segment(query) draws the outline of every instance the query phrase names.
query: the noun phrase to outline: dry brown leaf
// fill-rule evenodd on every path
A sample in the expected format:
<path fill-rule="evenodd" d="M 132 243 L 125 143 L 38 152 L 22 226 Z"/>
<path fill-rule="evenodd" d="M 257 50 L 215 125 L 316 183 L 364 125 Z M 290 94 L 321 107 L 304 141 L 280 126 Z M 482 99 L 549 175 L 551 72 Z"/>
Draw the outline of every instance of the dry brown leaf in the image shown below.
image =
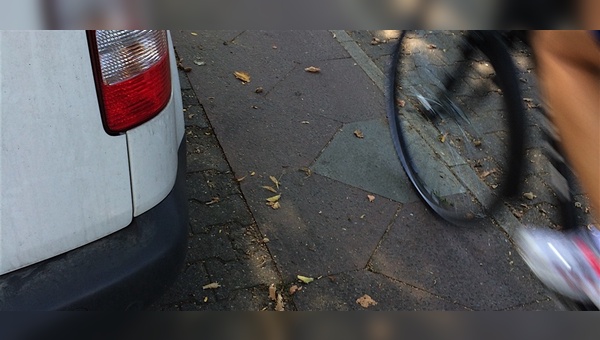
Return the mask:
<path fill-rule="evenodd" d="M 213 283 L 212 283 L 205 285 L 202 287 L 204 290 L 211 289 L 216 289 L 221 287 L 221 285 L 219 283 L 215 282 Z"/>
<path fill-rule="evenodd" d="M 276 194 L 277 194 L 277 190 L 270 186 L 263 186 L 261 187 L 267 190 Z"/>
<path fill-rule="evenodd" d="M 405 107 L 406 103 L 404 100 L 398 100 L 397 103 L 401 108 Z"/>
<path fill-rule="evenodd" d="M 195 32 L 191 32 L 191 35 L 195 36 L 199 35 Z"/>
<path fill-rule="evenodd" d="M 296 292 L 300 290 L 300 288 L 296 285 L 292 285 L 289 290 L 289 294 L 292 295 L 296 293 Z"/>
<path fill-rule="evenodd" d="M 482 143 L 481 140 L 473 140 L 473 142 L 474 146 L 479 147 L 483 144 Z"/>
<path fill-rule="evenodd" d="M 354 131 L 354 134 L 356 137 L 361 139 L 364 138 L 364 135 L 362 131 L 357 129 L 357 130 Z"/>
<path fill-rule="evenodd" d="M 271 197 L 267 198 L 267 201 L 270 203 L 274 203 L 278 202 L 281 197 L 281 194 L 278 194 L 278 195 Z"/>
<path fill-rule="evenodd" d="M 205 203 L 206 205 L 210 205 L 220 202 L 220 198 L 218 197 L 213 197 L 211 200 L 211 201 Z"/>
<path fill-rule="evenodd" d="M 367 308 L 374 305 L 377 305 L 377 302 L 372 299 L 369 295 L 365 294 L 365 295 L 357 299 L 356 302 L 364 308 Z"/>
<path fill-rule="evenodd" d="M 250 176 L 255 176 L 256 174 L 253 170 L 250 174 Z"/>
<path fill-rule="evenodd" d="M 273 176 L 269 176 L 270 180 L 274 183 L 277 189 L 279 189 L 280 182 L 279 182 L 277 178 Z"/>
<path fill-rule="evenodd" d="M 310 67 L 305 68 L 305 71 L 311 73 L 319 73 L 321 71 L 320 68 L 314 66 L 310 66 Z"/>
<path fill-rule="evenodd" d="M 276 202 L 272 203 L 273 202 L 268 202 L 267 205 L 271 207 L 274 210 L 276 210 L 280 208 L 281 207 L 280 202 Z"/>
<path fill-rule="evenodd" d="M 265 90 L 261 87 L 258 87 L 255 89 L 255 93 L 261 93 Z"/>
<path fill-rule="evenodd" d="M 241 182 L 248 176 L 244 176 L 240 178 L 236 178 L 236 181 L 239 182 Z"/>
<path fill-rule="evenodd" d="M 523 211 L 515 210 L 514 209 L 513 214 L 514 216 L 520 219 L 521 218 L 523 217 L 524 213 Z"/>
<path fill-rule="evenodd" d="M 486 171 L 481 174 L 481 178 L 485 178 L 494 173 L 497 172 L 497 169 L 493 169 Z"/>
<path fill-rule="evenodd" d="M 281 293 L 277 294 L 277 300 L 275 308 L 276 311 L 284 311 L 284 307 L 283 298 L 281 294 L 279 294 Z"/>
<path fill-rule="evenodd" d="M 529 200 L 532 200 L 536 198 L 537 196 L 531 192 L 528 192 L 523 194 L 523 197 Z"/>
<path fill-rule="evenodd" d="M 376 37 L 373 37 L 372 42 L 371 40 L 371 45 L 377 45 L 387 42 L 386 40 L 382 40 Z"/>
<path fill-rule="evenodd" d="M 303 167 L 299 169 L 299 171 L 303 171 L 306 175 L 308 177 L 310 177 L 312 174 L 312 170 L 309 168 L 307 167 Z"/>
<path fill-rule="evenodd" d="M 275 284 L 271 284 L 269 287 L 269 296 L 270 300 L 275 301 L 277 300 L 276 289 L 276 288 Z"/>
<path fill-rule="evenodd" d="M 447 139 L 448 133 L 444 133 L 444 134 L 439 136 L 439 140 L 441 143 L 445 143 L 446 139 Z"/>
<path fill-rule="evenodd" d="M 245 72 L 241 71 L 236 71 L 235 73 L 234 71 L 234 76 L 239 80 L 243 82 L 243 83 L 247 83 L 251 81 L 251 78 L 249 74 Z"/>
<path fill-rule="evenodd" d="M 373 202 L 374 201 L 376 197 L 373 195 L 367 195 L 367 197 L 369 201 L 369 202 Z"/>
<path fill-rule="evenodd" d="M 426 46 L 430 49 L 437 49 L 437 46 L 434 44 L 429 44 Z"/>

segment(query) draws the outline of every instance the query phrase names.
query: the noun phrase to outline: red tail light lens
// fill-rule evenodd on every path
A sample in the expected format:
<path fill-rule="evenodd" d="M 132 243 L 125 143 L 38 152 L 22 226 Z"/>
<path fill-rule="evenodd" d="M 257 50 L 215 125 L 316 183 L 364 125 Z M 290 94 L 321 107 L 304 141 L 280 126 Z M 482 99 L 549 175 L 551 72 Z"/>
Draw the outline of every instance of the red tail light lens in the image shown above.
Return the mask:
<path fill-rule="evenodd" d="M 156 116 L 168 103 L 171 93 L 171 80 L 167 37 L 165 31 L 139 31 L 99 30 L 92 33 L 92 51 L 96 53 L 96 80 L 101 102 L 104 125 L 108 133 L 113 134 L 122 133 L 147 121 Z"/>

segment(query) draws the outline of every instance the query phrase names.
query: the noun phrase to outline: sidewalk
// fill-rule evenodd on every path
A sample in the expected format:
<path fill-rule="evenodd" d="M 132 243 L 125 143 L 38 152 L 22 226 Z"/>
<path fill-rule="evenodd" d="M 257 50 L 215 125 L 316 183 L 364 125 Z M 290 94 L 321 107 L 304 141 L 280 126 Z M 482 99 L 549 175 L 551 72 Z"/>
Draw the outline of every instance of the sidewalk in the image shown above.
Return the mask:
<path fill-rule="evenodd" d="M 556 306 L 520 259 L 509 238 L 516 224 L 551 218 L 539 212 L 552 210 L 550 193 L 537 192 L 537 202 L 527 202 L 528 210 L 517 214 L 508 210 L 495 221 L 491 220 L 471 228 L 455 228 L 435 218 L 415 196 L 394 153 L 385 118 L 382 76 L 391 46 L 379 32 L 310 31 L 306 32 L 208 32 L 172 31 L 174 44 L 183 67 L 189 67 L 191 72 L 180 72 L 185 112 L 188 149 L 188 181 L 191 229 L 187 266 L 178 283 L 150 309 L 185 310 L 274 310 L 278 304 L 270 299 L 269 285 L 274 284 L 286 310 L 553 310 Z M 529 184 L 538 188 L 542 176 L 537 163 L 528 174 Z M 245 72 L 251 77 L 247 84 L 236 78 L 233 72 Z M 529 150 L 531 160 L 543 162 L 534 147 Z M 306 284 L 297 279 L 299 275 L 315 280 Z M 320 68 L 320 73 L 306 72 L 308 67 Z M 374 35 L 382 41 L 371 45 Z M 516 201 L 511 207 L 526 208 Z"/>

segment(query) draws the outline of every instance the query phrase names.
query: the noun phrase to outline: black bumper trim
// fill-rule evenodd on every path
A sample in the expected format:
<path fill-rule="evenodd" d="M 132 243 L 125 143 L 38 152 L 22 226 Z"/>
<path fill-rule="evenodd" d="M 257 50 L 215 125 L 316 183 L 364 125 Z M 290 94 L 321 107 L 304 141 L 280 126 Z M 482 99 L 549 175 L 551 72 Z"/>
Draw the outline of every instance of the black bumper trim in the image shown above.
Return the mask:
<path fill-rule="evenodd" d="M 115 310 L 142 309 L 158 297 L 175 281 L 183 266 L 187 249 L 188 227 L 188 212 L 185 188 L 186 160 L 186 148 L 184 139 L 179 147 L 177 179 L 173 189 L 163 201 L 150 210 L 135 218 L 131 224 L 123 229 L 96 241 L 66 253 L 16 271 L 0 276 L 0 310 Z"/>

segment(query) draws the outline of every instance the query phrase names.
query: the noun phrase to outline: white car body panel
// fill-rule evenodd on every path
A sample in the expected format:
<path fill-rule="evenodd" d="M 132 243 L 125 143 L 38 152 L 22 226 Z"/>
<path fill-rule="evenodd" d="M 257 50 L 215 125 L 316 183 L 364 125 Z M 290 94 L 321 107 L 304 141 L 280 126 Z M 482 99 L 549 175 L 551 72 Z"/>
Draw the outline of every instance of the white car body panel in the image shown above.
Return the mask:
<path fill-rule="evenodd" d="M 170 102 L 160 115 L 141 126 L 127 132 L 131 172 L 131 183 L 133 195 L 134 216 L 140 215 L 154 206 L 167 196 L 175 182 L 177 171 L 177 151 L 183 137 L 184 127 L 182 112 L 181 94 L 179 86 L 173 86 L 178 93 L 173 93 Z M 175 58 L 171 50 L 170 61 L 171 72 L 173 75 L 172 84 L 179 84 L 179 80 Z M 170 39 L 168 43 L 172 46 Z"/>
<path fill-rule="evenodd" d="M 160 203 L 173 187 L 177 170 L 177 151 L 183 136 L 184 127 L 180 92 L 177 85 L 166 108 L 152 120 L 119 136 L 109 136 L 103 128 L 85 31 L 37 31 L 33 32 L 0 32 L 0 275 L 52 257 L 89 243 L 130 225 L 132 218 Z M 172 83 L 178 84 L 175 57 L 171 48 Z"/>

